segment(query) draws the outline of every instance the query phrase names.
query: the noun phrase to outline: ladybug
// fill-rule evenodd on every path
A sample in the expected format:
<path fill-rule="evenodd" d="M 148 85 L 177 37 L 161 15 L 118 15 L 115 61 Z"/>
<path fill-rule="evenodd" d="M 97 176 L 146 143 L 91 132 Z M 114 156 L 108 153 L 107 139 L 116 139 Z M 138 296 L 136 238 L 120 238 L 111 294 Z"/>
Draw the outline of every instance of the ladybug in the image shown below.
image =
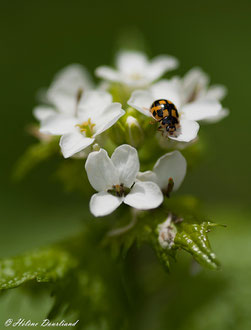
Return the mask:
<path fill-rule="evenodd" d="M 164 99 L 159 99 L 155 101 L 154 101 L 150 108 L 150 111 L 154 119 L 159 122 L 161 126 L 160 125 L 159 130 L 163 131 L 163 128 L 169 135 L 173 135 L 174 133 L 177 129 L 179 125 L 179 114 L 176 107 L 171 101 Z"/>

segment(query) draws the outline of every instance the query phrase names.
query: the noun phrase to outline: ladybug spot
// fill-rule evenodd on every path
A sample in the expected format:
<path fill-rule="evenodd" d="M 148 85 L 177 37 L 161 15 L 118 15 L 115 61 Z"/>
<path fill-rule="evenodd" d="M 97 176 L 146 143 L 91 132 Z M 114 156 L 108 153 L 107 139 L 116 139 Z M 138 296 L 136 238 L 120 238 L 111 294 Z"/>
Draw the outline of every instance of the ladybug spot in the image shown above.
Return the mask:
<path fill-rule="evenodd" d="M 163 117 L 163 110 L 161 109 L 156 111 L 158 112 L 157 113 L 159 117 Z"/>

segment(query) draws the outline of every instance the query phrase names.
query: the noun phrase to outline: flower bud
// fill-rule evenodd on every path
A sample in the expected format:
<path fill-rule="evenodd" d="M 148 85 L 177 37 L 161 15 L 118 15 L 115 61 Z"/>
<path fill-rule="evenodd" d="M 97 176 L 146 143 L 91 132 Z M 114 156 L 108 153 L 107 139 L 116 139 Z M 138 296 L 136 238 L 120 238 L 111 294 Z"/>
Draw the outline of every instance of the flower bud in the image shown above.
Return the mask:
<path fill-rule="evenodd" d="M 127 143 L 137 148 L 138 147 L 143 143 L 144 139 L 144 133 L 138 121 L 135 117 L 131 116 L 128 116 L 126 120 L 125 126 L 126 128 L 126 135 Z"/>
<path fill-rule="evenodd" d="M 158 235 L 158 239 L 160 246 L 164 249 L 170 249 L 172 248 L 174 244 L 174 240 L 177 233 L 177 230 L 173 222 L 172 221 L 172 216 L 170 213 L 166 220 L 162 223 L 158 225 L 157 229 Z"/>
<path fill-rule="evenodd" d="M 112 140 L 116 145 L 120 145 L 125 143 L 125 126 L 122 120 L 120 121 L 119 121 L 109 129 L 109 135 Z"/>
<path fill-rule="evenodd" d="M 100 147 L 98 143 L 94 143 L 96 144 L 93 144 L 92 149 L 93 147 L 93 151 L 99 151 L 100 149 Z"/>

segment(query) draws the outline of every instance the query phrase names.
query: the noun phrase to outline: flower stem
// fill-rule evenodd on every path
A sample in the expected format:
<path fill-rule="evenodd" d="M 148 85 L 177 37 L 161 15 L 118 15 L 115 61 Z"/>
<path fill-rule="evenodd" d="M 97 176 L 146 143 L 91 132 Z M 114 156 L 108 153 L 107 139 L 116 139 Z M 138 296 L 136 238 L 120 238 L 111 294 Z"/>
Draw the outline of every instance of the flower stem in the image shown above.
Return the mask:
<path fill-rule="evenodd" d="M 129 224 L 123 227 L 109 231 L 107 234 L 107 236 L 111 237 L 114 236 L 118 236 L 123 234 L 133 228 L 137 221 L 136 213 L 135 212 L 131 212 L 133 213 L 132 218 Z"/>

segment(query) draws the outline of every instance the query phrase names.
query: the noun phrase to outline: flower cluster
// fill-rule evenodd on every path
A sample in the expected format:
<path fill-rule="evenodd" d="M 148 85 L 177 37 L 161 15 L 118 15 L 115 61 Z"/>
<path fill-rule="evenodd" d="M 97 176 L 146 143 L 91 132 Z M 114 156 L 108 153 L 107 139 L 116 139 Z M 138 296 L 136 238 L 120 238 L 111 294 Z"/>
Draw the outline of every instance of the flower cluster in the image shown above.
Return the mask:
<path fill-rule="evenodd" d="M 90 199 L 90 211 L 95 216 L 105 216 L 111 213 L 123 203 L 135 209 L 146 210 L 158 208 L 171 193 L 179 188 L 186 174 L 187 166 L 186 160 L 179 150 L 166 150 L 160 140 L 181 142 L 188 145 L 197 141 L 200 123 L 214 123 L 228 115 L 228 110 L 222 107 L 221 101 L 226 93 L 225 87 L 218 85 L 210 86 L 208 77 L 200 68 L 194 68 L 182 77 L 174 76 L 169 79 L 161 79 L 166 72 L 177 68 L 178 62 L 174 57 L 162 55 L 149 60 L 143 53 L 134 51 L 120 51 L 116 58 L 115 68 L 104 66 L 99 67 L 95 70 L 97 77 L 102 78 L 102 83 L 95 86 L 86 69 L 80 65 L 71 65 L 62 70 L 54 79 L 50 87 L 43 93 L 41 102 L 45 105 L 37 106 L 34 110 L 34 115 L 40 124 L 40 132 L 47 135 L 60 136 L 59 145 L 64 158 L 75 157 L 86 158 L 85 167 L 89 182 L 96 192 Z M 155 102 L 159 102 L 155 112 L 151 111 Z M 153 170 L 139 171 L 143 168 L 148 169 L 153 166 Z"/>

